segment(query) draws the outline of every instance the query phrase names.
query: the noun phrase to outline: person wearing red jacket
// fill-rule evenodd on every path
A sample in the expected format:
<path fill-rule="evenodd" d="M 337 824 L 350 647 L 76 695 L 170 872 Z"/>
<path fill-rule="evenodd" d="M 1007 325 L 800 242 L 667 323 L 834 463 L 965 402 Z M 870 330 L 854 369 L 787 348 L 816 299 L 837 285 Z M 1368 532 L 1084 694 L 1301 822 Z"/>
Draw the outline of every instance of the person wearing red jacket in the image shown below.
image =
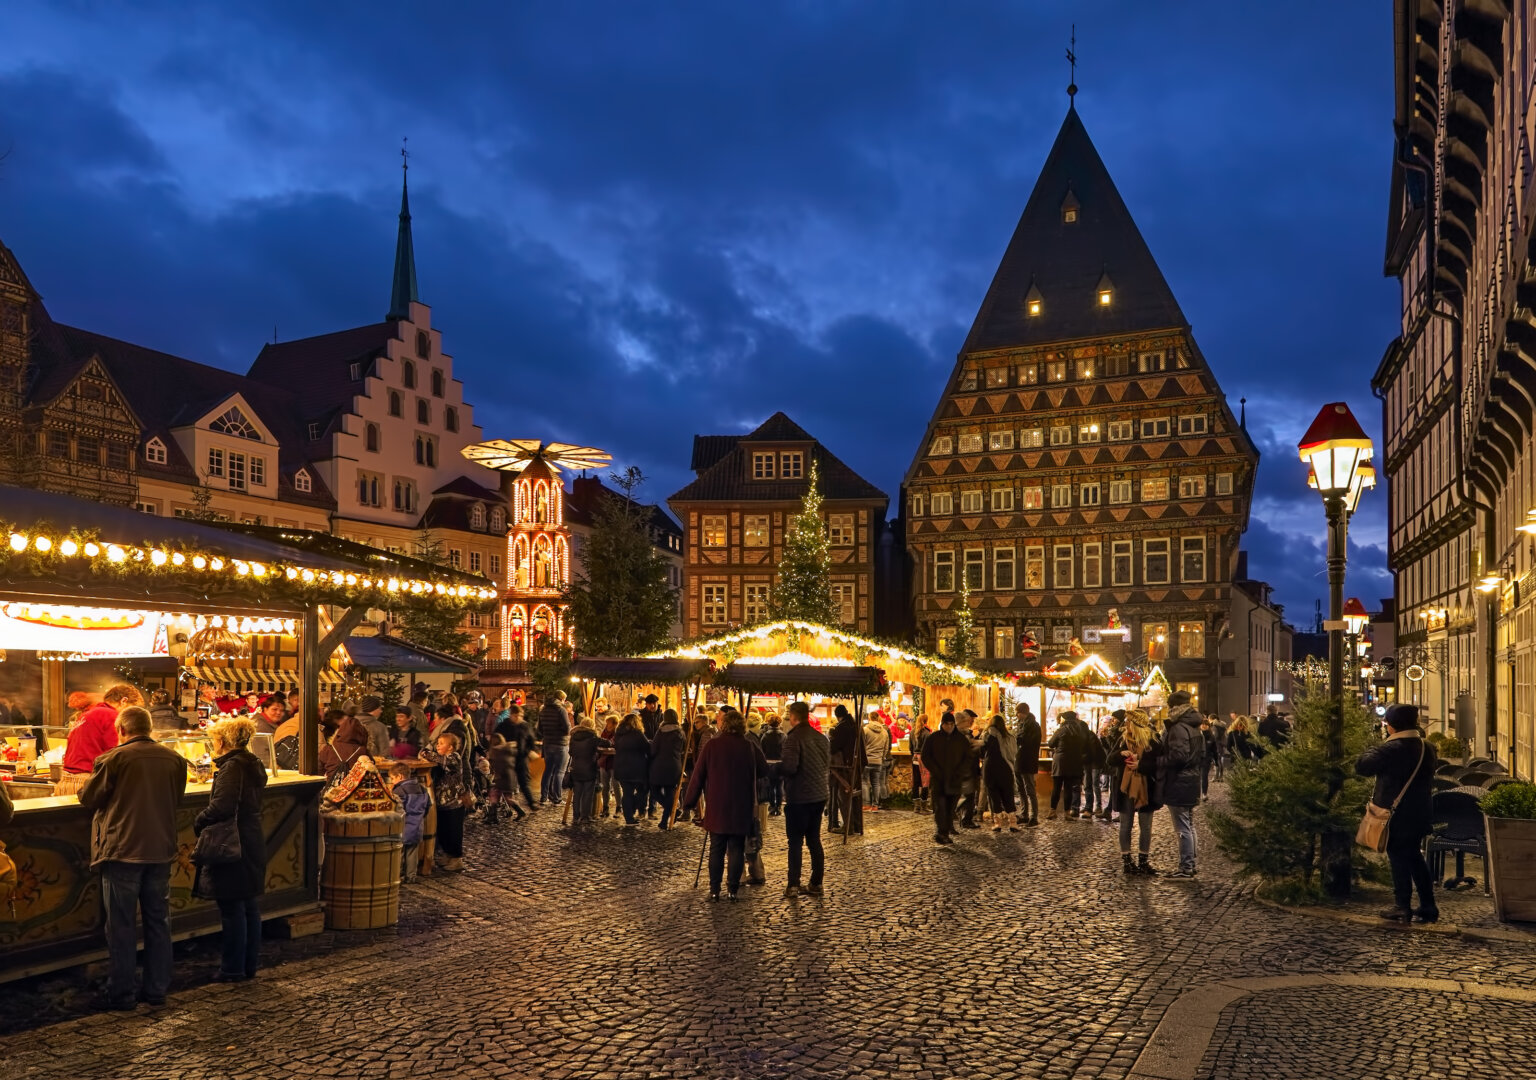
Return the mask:
<path fill-rule="evenodd" d="M 68 736 L 63 762 L 63 773 L 54 794 L 75 794 L 83 787 L 100 755 L 118 745 L 116 725 L 118 713 L 131 706 L 142 706 L 143 700 L 139 691 L 131 685 L 117 684 L 107 690 L 101 703 L 86 711 Z"/>

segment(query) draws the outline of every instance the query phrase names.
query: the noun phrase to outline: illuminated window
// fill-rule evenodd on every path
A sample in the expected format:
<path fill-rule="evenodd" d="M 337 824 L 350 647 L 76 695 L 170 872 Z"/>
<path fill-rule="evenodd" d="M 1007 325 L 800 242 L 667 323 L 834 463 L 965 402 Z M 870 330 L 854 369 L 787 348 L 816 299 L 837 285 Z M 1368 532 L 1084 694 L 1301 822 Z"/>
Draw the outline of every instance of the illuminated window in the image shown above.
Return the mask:
<path fill-rule="evenodd" d="M 1167 659 L 1168 651 L 1167 638 L 1168 624 L 1164 622 L 1143 623 L 1142 630 L 1142 641 L 1144 650 L 1150 662 L 1161 662 Z"/>
<path fill-rule="evenodd" d="M 770 520 L 768 515 L 749 515 L 743 518 L 743 546 L 751 548 L 765 548 L 769 546 L 770 538 Z"/>
<path fill-rule="evenodd" d="M 1020 447 L 1026 449 L 1043 447 L 1045 438 L 1044 428 L 1033 428 L 1020 431 Z"/>
<path fill-rule="evenodd" d="M 752 457 L 753 478 L 758 480 L 767 479 L 774 479 L 777 454 L 769 450 L 768 452 L 753 452 Z"/>
<path fill-rule="evenodd" d="M 745 584 L 744 589 L 744 615 L 746 624 L 751 624 L 766 621 L 769 617 L 769 608 L 770 586 L 766 584 Z"/>
<path fill-rule="evenodd" d="M 1100 289 L 1098 293 L 1098 301 L 1101 306 L 1106 306 L 1110 305 L 1112 297 L 1112 291 L 1108 289 Z"/>
<path fill-rule="evenodd" d="M 721 548 L 727 546 L 727 518 L 722 514 L 702 517 L 702 543 L 704 547 L 713 548 Z"/>
<path fill-rule="evenodd" d="M 955 588 L 955 570 L 954 551 L 943 550 L 934 552 L 933 559 L 934 581 L 934 589 L 938 592 L 953 592 Z"/>
<path fill-rule="evenodd" d="M 1065 360 L 1047 362 L 1045 366 L 1046 382 L 1064 382 L 1067 378 L 1067 364 Z"/>
<path fill-rule="evenodd" d="M 1155 352 L 1145 352 L 1138 355 L 1138 373 L 1153 373 L 1165 370 L 1166 364 L 1166 354 L 1160 351 Z"/>
<path fill-rule="evenodd" d="M 1023 588 L 1031 590 L 1043 589 L 1045 584 L 1045 559 L 1043 546 L 1026 546 L 1024 552 L 1024 575 Z"/>
<path fill-rule="evenodd" d="M 830 545 L 837 547 L 848 547 L 853 545 L 855 539 L 854 514 L 831 514 L 828 518 Z"/>
<path fill-rule="evenodd" d="M 704 584 L 702 588 L 702 622 L 706 625 L 724 625 L 727 620 L 727 587 L 723 584 Z"/>
<path fill-rule="evenodd" d="M 1031 363 L 1022 365 L 1018 368 L 1018 383 L 1021 385 L 1033 385 L 1038 383 L 1039 379 L 1039 370 L 1037 364 Z"/>
<path fill-rule="evenodd" d="M 1167 478 L 1159 479 L 1144 479 L 1141 484 L 1141 501 L 1146 502 L 1167 500 L 1169 496 L 1169 482 Z"/>
<path fill-rule="evenodd" d="M 1078 443 L 1096 443 L 1100 441 L 1100 425 L 1095 422 L 1088 422 L 1079 425 L 1078 434 Z"/>
<path fill-rule="evenodd" d="M 993 630 L 993 650 L 992 657 L 1000 659 L 1008 659 L 1013 657 L 1015 644 L 1014 635 L 1014 628 L 1010 626 L 996 626 Z"/>
<path fill-rule="evenodd" d="M 1022 504 L 1024 509 L 1029 510 L 1043 509 L 1044 503 L 1043 486 L 1025 487 L 1022 494 Z"/>
<path fill-rule="evenodd" d="M 1076 361 L 1076 378 L 1081 379 L 1089 379 L 1094 378 L 1096 362 L 1093 358 L 1081 358 Z"/>
<path fill-rule="evenodd" d="M 168 460 L 167 450 L 165 444 L 157 438 L 153 438 L 146 444 L 144 454 L 145 461 L 154 464 L 166 464 Z"/>
<path fill-rule="evenodd" d="M 1203 658 L 1205 654 L 1204 627 L 1203 622 L 1179 622 L 1178 627 L 1179 636 L 1178 640 L 1179 656 L 1185 658 Z"/>
<path fill-rule="evenodd" d="M 930 456 L 941 455 L 948 455 L 953 453 L 953 440 L 951 436 L 947 435 L 941 435 L 934 438 L 929 451 Z"/>
<path fill-rule="evenodd" d="M 1206 481 L 1204 477 L 1192 477 L 1187 476 L 1179 478 L 1179 494 L 1181 499 L 1204 498 L 1206 493 Z"/>
<path fill-rule="evenodd" d="M 1014 449 L 1014 433 L 1010 430 L 990 432 L 988 437 L 989 449 L 993 451 L 1002 451 Z"/>
<path fill-rule="evenodd" d="M 986 385 L 990 388 L 1009 386 L 1009 369 L 1005 367 L 987 368 L 986 375 Z"/>
<path fill-rule="evenodd" d="M 959 439 L 959 449 L 961 453 L 979 453 L 982 449 L 982 436 L 978 433 L 962 434 Z"/>
<path fill-rule="evenodd" d="M 1143 583 L 1149 585 L 1168 584 L 1170 579 L 1170 544 L 1168 538 L 1148 539 L 1143 542 L 1144 575 Z"/>
<path fill-rule="evenodd" d="M 1083 544 L 1082 573 L 1082 586 L 1086 589 L 1096 589 L 1102 586 L 1102 566 L 1101 545 L 1095 542 Z"/>

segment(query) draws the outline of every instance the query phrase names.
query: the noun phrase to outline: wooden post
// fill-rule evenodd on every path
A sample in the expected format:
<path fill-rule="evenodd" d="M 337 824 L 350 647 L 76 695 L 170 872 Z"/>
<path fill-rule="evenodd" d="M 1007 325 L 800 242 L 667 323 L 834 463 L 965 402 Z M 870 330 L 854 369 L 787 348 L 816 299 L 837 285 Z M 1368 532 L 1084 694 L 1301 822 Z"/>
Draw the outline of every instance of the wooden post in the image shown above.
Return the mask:
<path fill-rule="evenodd" d="M 65 687 L 65 660 L 42 660 L 40 665 L 42 670 L 42 714 L 41 725 L 47 727 L 66 728 L 68 720 Z"/>
<path fill-rule="evenodd" d="M 321 771 L 318 760 L 319 742 L 319 672 L 321 664 L 320 651 L 319 612 L 317 607 L 307 607 L 300 628 L 300 680 L 300 706 L 302 718 L 300 733 L 300 771 L 309 775 L 319 775 Z"/>

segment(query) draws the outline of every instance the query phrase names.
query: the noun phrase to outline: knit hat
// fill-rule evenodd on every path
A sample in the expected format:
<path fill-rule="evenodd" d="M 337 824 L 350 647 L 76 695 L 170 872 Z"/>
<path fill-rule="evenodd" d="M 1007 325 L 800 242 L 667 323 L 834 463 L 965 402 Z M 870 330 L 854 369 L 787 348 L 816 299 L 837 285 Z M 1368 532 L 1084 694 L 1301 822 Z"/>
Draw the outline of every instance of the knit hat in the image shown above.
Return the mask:
<path fill-rule="evenodd" d="M 1399 703 L 1388 707 L 1384 717 L 1387 725 L 1395 731 L 1402 731 L 1417 727 L 1418 721 L 1418 707 L 1412 704 L 1404 703 Z"/>
<path fill-rule="evenodd" d="M 1179 690 L 1171 694 L 1168 699 L 1168 705 L 1171 707 L 1190 704 L 1191 697 L 1188 691 Z"/>
<path fill-rule="evenodd" d="M 359 712 L 365 714 L 370 713 L 383 708 L 383 701 L 381 697 L 377 695 L 366 695 L 361 700 L 359 704 Z"/>

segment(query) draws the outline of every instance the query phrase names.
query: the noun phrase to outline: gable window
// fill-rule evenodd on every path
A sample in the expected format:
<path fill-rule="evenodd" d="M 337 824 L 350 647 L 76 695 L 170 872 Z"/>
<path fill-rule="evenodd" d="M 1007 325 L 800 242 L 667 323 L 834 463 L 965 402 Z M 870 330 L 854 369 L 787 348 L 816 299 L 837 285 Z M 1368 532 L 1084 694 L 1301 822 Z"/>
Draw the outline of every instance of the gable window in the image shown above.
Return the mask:
<path fill-rule="evenodd" d="M 1053 547 L 1053 586 L 1057 589 L 1069 589 L 1073 587 L 1074 552 L 1071 544 L 1058 544 Z"/>
<path fill-rule="evenodd" d="M 949 550 L 935 551 L 933 556 L 934 580 L 934 589 L 938 592 L 953 592 L 955 588 L 955 574 L 954 552 Z"/>
<path fill-rule="evenodd" d="M 994 589 L 1010 591 L 1015 588 L 1015 548 L 1011 547 L 1000 547 L 994 550 Z"/>
<path fill-rule="evenodd" d="M 1148 539 L 1143 542 L 1144 572 L 1144 583 L 1148 585 L 1168 584 L 1170 579 L 1170 544 L 1168 538 Z"/>
<path fill-rule="evenodd" d="M 1047 382 L 1064 382 L 1067 378 L 1067 362 L 1063 360 L 1045 362 L 1045 377 Z"/>
<path fill-rule="evenodd" d="M 471 507 L 470 514 L 470 525 L 473 530 L 481 530 L 485 528 L 485 509 L 482 504 L 476 503 Z"/>
<path fill-rule="evenodd" d="M 130 453 L 127 446 L 118 442 L 108 442 L 106 446 L 106 466 L 111 469 L 123 470 L 130 467 Z"/>
<path fill-rule="evenodd" d="M 1058 483 L 1052 485 L 1051 505 L 1053 509 L 1066 508 L 1071 506 L 1071 498 L 1072 488 L 1070 483 Z"/>
<path fill-rule="evenodd" d="M 924 496 L 920 493 L 915 493 L 910 496 L 909 505 L 909 513 L 911 517 L 920 517 L 924 516 L 925 501 Z"/>
<path fill-rule="evenodd" d="M 1102 572 L 1101 543 L 1094 542 L 1083 544 L 1082 569 L 1082 586 L 1086 589 L 1096 589 L 1102 586 Z"/>
<path fill-rule="evenodd" d="M 843 625 L 850 626 L 854 624 L 856 616 L 855 584 L 851 583 L 833 583 L 831 587 L 833 605 L 838 614 L 839 622 Z"/>
<path fill-rule="evenodd" d="M 1141 424 L 1141 438 L 1166 437 L 1170 434 L 1170 420 L 1166 417 L 1152 419 L 1144 419 Z"/>
<path fill-rule="evenodd" d="M 260 434 L 239 408 L 232 406 L 209 424 L 209 430 L 215 432 L 249 440 L 260 441 Z"/>
<path fill-rule="evenodd" d="M 961 453 L 979 453 L 982 449 L 982 436 L 978 433 L 972 433 L 970 434 L 962 434 L 959 439 L 959 449 Z"/>
<path fill-rule="evenodd" d="M 93 465 L 100 465 L 100 440 L 95 436 L 81 434 L 76 436 L 75 459 L 78 463 Z"/>
<path fill-rule="evenodd" d="M 1215 478 L 1215 490 L 1217 495 L 1229 495 L 1233 494 L 1233 477 L 1231 473 L 1218 473 Z"/>
<path fill-rule="evenodd" d="M 786 479 L 797 479 L 803 476 L 803 454 L 797 450 L 781 453 L 780 460 L 780 477 Z"/>
<path fill-rule="evenodd" d="M 1118 481 L 1111 481 L 1108 486 L 1108 500 L 1110 504 L 1129 504 L 1132 500 L 1132 483 L 1128 479 Z"/>
<path fill-rule="evenodd" d="M 855 534 L 853 514 L 832 514 L 828 516 L 829 530 L 829 541 L 832 546 L 845 547 L 854 545 Z"/>
<path fill-rule="evenodd" d="M 983 492 L 979 489 L 972 489 L 961 492 L 961 513 L 980 513 L 983 509 Z"/>
<path fill-rule="evenodd" d="M 1025 487 L 1022 494 L 1022 505 L 1024 509 L 1029 510 L 1043 509 L 1044 503 L 1043 487 L 1039 486 Z"/>
<path fill-rule="evenodd" d="M 416 404 L 416 417 L 419 424 L 426 425 L 430 424 L 431 418 L 430 403 L 425 399 L 418 398 Z"/>
<path fill-rule="evenodd" d="M 425 330 L 418 330 L 416 334 L 416 353 L 419 358 L 428 359 L 431 351 L 430 344 L 430 336 Z"/>
<path fill-rule="evenodd" d="M 244 454 L 230 452 L 227 456 L 227 478 L 229 488 L 235 490 L 245 490 L 247 486 L 247 461 Z"/>
<path fill-rule="evenodd" d="M 704 584 L 702 588 L 702 622 L 706 625 L 724 625 L 727 620 L 726 594 L 727 586 L 723 584 Z"/>
<path fill-rule="evenodd" d="M 1180 436 L 1188 436 L 1206 434 L 1208 430 L 1208 417 L 1204 414 L 1195 414 L 1191 415 L 1181 415 L 1178 419 L 1178 432 Z"/>
<path fill-rule="evenodd" d="M 1206 549 L 1204 537 L 1183 537 L 1180 544 L 1181 556 L 1181 581 L 1188 583 L 1203 583 L 1206 579 Z"/>
<path fill-rule="evenodd" d="M 945 435 L 935 437 L 930 447 L 930 456 L 943 455 L 948 455 L 953 453 L 953 436 Z"/>
<path fill-rule="evenodd" d="M 1198 621 L 1181 621 L 1178 625 L 1178 638 L 1179 656 L 1187 658 L 1201 658 L 1205 657 L 1204 624 Z"/>
<path fill-rule="evenodd" d="M 365 425 L 365 451 L 377 453 L 380 449 L 380 432 L 377 424 L 370 422 Z"/>
<path fill-rule="evenodd" d="M 727 546 L 727 518 L 723 515 L 707 515 L 702 518 L 702 543 L 704 547 L 715 548 L 722 548 Z"/>
<path fill-rule="evenodd" d="M 209 448 L 207 463 L 207 476 L 212 477 L 223 477 L 225 473 L 225 453 L 222 448 Z"/>
<path fill-rule="evenodd" d="M 459 422 L 458 411 L 456 407 L 450 406 L 445 408 L 444 419 L 444 425 L 447 431 L 452 432 L 458 432 L 459 428 Z"/>
<path fill-rule="evenodd" d="M 302 493 L 310 493 L 312 490 L 312 480 L 310 474 L 305 470 L 301 469 L 294 474 L 293 483 L 295 490 Z"/>
<path fill-rule="evenodd" d="M 1141 484 L 1141 498 L 1143 502 L 1168 500 L 1169 494 L 1169 481 L 1166 477 L 1159 479 L 1144 479 Z"/>
<path fill-rule="evenodd" d="M 265 458 L 252 456 L 249 461 L 249 474 L 250 484 L 255 487 L 265 487 Z"/>
<path fill-rule="evenodd" d="M 1080 505 L 1086 507 L 1099 506 L 1101 491 L 1099 483 L 1085 483 L 1080 486 Z"/>
<path fill-rule="evenodd" d="M 1098 423 L 1094 422 L 1089 422 L 1079 425 L 1078 434 L 1078 441 L 1081 443 L 1096 443 L 1100 441 L 1100 427 Z"/>
<path fill-rule="evenodd" d="M 1202 498 L 1206 495 L 1206 477 L 1191 477 L 1187 476 L 1179 478 L 1179 494 L 1181 499 Z"/>
<path fill-rule="evenodd" d="M 490 528 L 496 532 L 500 532 L 505 529 L 506 520 L 505 515 L 505 511 L 500 507 L 496 507 L 491 510 L 490 515 Z"/>
<path fill-rule="evenodd" d="M 1063 446 L 1070 445 L 1071 441 L 1071 427 L 1068 425 L 1057 425 L 1050 428 L 1050 446 Z"/>
<path fill-rule="evenodd" d="M 1010 626 L 995 626 L 993 633 L 993 658 L 1008 659 L 1014 657 L 1014 628 Z"/>
<path fill-rule="evenodd" d="M 1029 545 L 1024 548 L 1024 563 L 1023 588 L 1030 590 L 1044 589 L 1045 571 L 1044 546 Z"/>
<path fill-rule="evenodd" d="M 774 479 L 775 473 L 776 453 L 770 451 L 766 452 L 753 452 L 752 457 L 753 479 Z"/>
<path fill-rule="evenodd" d="M 990 388 L 1009 386 L 1009 369 L 1005 367 L 987 368 L 986 375 L 986 385 Z"/>
<path fill-rule="evenodd" d="M 995 512 L 1005 512 L 1012 511 L 1014 503 L 1014 493 L 1011 486 L 1000 486 L 992 488 L 991 497 L 991 509 Z"/>
<path fill-rule="evenodd" d="M 393 417 L 403 417 L 403 404 L 402 397 L 396 390 L 390 390 L 388 394 L 388 414 Z M 317 431 L 318 425 L 311 425 L 312 433 Z M 318 437 L 317 433 L 312 435 L 312 439 Z"/>
<path fill-rule="evenodd" d="M 1165 352 L 1157 351 L 1155 352 L 1145 352 L 1138 355 L 1138 372 L 1143 374 L 1165 371 L 1166 361 Z"/>
<path fill-rule="evenodd" d="M 1128 441 L 1133 438 L 1134 428 L 1133 421 L 1110 421 L 1107 426 L 1107 436 L 1109 441 Z"/>
<path fill-rule="evenodd" d="M 1113 585 L 1133 585 L 1133 557 L 1132 540 L 1114 540 L 1112 544 L 1111 563 L 1112 581 Z"/>
<path fill-rule="evenodd" d="M 416 377 L 416 368 L 414 363 L 409 360 L 401 360 L 401 369 L 402 385 L 408 389 L 413 389 L 417 386 Z"/>
<path fill-rule="evenodd" d="M 431 392 L 433 396 L 441 398 L 445 396 L 445 377 L 442 370 L 434 368 L 431 373 Z"/>
<path fill-rule="evenodd" d="M 986 552 L 982 549 L 969 549 L 964 552 L 964 568 L 966 588 L 972 591 L 978 591 L 985 588 L 985 576 L 984 572 Z"/>
<path fill-rule="evenodd" d="M 1128 355 L 1114 355 L 1107 358 L 1104 362 L 1104 373 L 1110 377 L 1124 376 L 1130 373 L 1131 359 Z"/>
<path fill-rule="evenodd" d="M 1020 365 L 1018 369 L 1018 383 L 1021 385 L 1033 385 L 1038 384 L 1039 378 L 1039 369 L 1038 365 L 1034 363 Z"/>
<path fill-rule="evenodd" d="M 1094 377 L 1095 369 L 1095 360 L 1091 358 L 1084 358 L 1076 360 L 1076 378 L 1081 379 L 1090 379 Z"/>
<path fill-rule="evenodd" d="M 770 532 L 770 519 L 768 515 L 749 515 L 743 518 L 743 546 L 750 548 L 765 548 L 769 546 Z"/>
<path fill-rule="evenodd" d="M 1045 433 L 1043 428 L 1021 429 L 1020 436 L 1020 448 L 1039 448 L 1044 446 Z"/>
<path fill-rule="evenodd" d="M 989 449 L 993 451 L 1002 451 L 1014 449 L 1014 433 L 1010 430 L 996 431 L 989 433 Z"/>
<path fill-rule="evenodd" d="M 953 503 L 952 494 L 948 492 L 935 492 L 931 499 L 933 516 L 946 516 L 953 513 Z"/>
<path fill-rule="evenodd" d="M 766 584 L 746 584 L 743 589 L 744 597 L 744 615 L 746 623 L 751 624 L 766 621 L 769 617 L 770 586 Z"/>
<path fill-rule="evenodd" d="M 168 456 L 165 444 L 159 438 L 153 438 L 146 444 L 144 452 L 144 460 L 149 463 L 162 465 L 167 464 Z"/>

